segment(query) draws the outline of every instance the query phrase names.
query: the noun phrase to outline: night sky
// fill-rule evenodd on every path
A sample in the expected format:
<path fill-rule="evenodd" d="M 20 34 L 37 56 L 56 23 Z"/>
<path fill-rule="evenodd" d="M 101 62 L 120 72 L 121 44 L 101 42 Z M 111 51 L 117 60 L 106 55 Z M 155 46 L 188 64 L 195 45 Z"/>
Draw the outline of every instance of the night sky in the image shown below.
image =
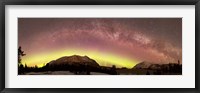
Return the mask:
<path fill-rule="evenodd" d="M 118 67 L 123 67 L 132 68 L 136 64 L 143 61 L 154 63 L 177 63 L 178 60 L 182 61 L 182 18 L 18 18 L 18 46 L 21 46 L 23 51 L 26 53 L 26 56 L 22 57 L 22 63 L 27 65 L 32 66 L 36 65 L 41 66 L 51 61 L 64 56 L 76 55 L 87 56 L 97 61 L 101 65 L 108 66 L 115 65 Z"/>

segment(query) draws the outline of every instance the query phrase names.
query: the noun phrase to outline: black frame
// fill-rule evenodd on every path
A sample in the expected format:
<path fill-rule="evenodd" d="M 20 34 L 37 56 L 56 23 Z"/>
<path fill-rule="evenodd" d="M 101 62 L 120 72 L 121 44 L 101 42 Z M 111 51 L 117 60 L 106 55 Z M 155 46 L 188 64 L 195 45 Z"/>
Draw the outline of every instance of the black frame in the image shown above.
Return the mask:
<path fill-rule="evenodd" d="M 54 93 L 69 92 L 67 93 L 83 92 L 88 93 L 88 92 L 92 93 L 94 92 L 101 93 L 99 92 L 110 93 L 110 92 L 125 93 L 123 92 L 129 93 L 133 92 L 140 93 L 152 92 L 153 93 L 161 93 L 159 92 L 166 93 L 195 93 L 200 92 L 199 82 L 200 74 L 200 67 L 198 55 L 199 55 L 199 45 L 200 45 L 199 41 L 200 37 L 199 38 L 200 32 L 199 34 L 200 28 L 200 0 L 0 0 L 0 38 L 0 61 L 1 59 L 0 66 L 0 92 L 3 93 L 24 93 L 31 92 L 29 93 L 35 92 Z M 92 89 L 88 88 L 82 89 L 84 88 L 27 88 L 18 88 L 20 89 L 14 88 L 5 88 L 5 6 L 7 5 L 195 5 L 195 56 L 195 88 L 184 88 L 186 89 L 180 88 L 151 88 L 153 89 L 147 88 L 142 88 L 138 89 L 134 88 L 98 88 Z"/>

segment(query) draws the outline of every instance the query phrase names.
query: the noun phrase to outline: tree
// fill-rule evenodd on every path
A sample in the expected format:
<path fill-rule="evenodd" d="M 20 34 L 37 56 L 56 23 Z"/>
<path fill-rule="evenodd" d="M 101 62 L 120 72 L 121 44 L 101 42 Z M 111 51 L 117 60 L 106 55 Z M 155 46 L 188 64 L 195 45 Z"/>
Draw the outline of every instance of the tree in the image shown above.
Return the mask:
<path fill-rule="evenodd" d="M 25 68 L 28 68 L 26 62 L 25 64 Z"/>
<path fill-rule="evenodd" d="M 112 73 L 110 74 L 116 75 L 117 74 L 116 67 L 115 65 L 112 65 L 111 69 Z"/>
<path fill-rule="evenodd" d="M 178 65 L 180 65 L 180 60 L 178 60 Z"/>
<path fill-rule="evenodd" d="M 116 70 L 116 66 L 114 65 L 112 65 L 112 69 L 115 70 Z"/>
<path fill-rule="evenodd" d="M 34 68 L 38 68 L 38 66 L 36 64 Z"/>
<path fill-rule="evenodd" d="M 21 45 L 18 49 L 18 74 L 20 74 L 24 73 L 24 69 L 25 71 L 23 64 L 21 62 L 21 57 L 27 55 L 23 53 L 25 52 L 23 50 L 22 52 Z M 25 67 L 27 67 L 26 64 Z"/>
<path fill-rule="evenodd" d="M 22 52 L 21 46 L 19 46 L 18 51 L 18 63 L 21 64 L 21 57 L 26 55 L 26 53 L 25 55 L 23 50 Z"/>

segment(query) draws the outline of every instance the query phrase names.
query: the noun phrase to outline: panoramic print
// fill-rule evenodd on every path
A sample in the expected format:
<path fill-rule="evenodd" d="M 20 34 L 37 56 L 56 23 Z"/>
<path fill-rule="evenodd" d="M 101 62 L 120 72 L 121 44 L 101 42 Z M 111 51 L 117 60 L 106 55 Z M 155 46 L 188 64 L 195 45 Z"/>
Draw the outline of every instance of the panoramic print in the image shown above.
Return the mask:
<path fill-rule="evenodd" d="M 18 75 L 182 75 L 182 18 L 18 18 L 18 47 L 17 45 L 18 53 Z"/>

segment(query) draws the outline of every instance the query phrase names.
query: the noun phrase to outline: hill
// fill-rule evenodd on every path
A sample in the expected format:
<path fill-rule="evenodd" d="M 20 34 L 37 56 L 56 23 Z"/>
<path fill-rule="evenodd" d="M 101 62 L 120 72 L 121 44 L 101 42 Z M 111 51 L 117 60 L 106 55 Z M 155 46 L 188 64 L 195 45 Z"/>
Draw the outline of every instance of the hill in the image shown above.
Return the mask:
<path fill-rule="evenodd" d="M 157 64 L 150 62 L 142 61 L 144 62 L 139 63 L 132 68 L 135 69 L 161 69 L 161 66 L 164 64 Z"/>
<path fill-rule="evenodd" d="M 55 60 L 50 61 L 48 64 L 49 66 L 62 65 L 83 65 L 87 66 L 98 67 L 99 65 L 96 61 L 92 59 L 87 56 L 71 55 L 73 56 L 66 56 L 59 58 Z"/>

